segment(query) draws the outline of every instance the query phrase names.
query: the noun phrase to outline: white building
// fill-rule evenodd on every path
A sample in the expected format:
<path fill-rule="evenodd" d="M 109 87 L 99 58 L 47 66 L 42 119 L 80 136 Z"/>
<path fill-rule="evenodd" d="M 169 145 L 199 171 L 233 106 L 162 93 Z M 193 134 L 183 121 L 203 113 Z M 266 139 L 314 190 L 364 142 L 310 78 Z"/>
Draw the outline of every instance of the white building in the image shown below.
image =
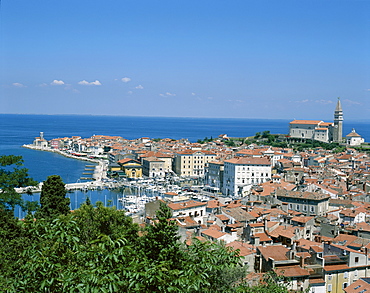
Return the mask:
<path fill-rule="evenodd" d="M 327 123 L 323 121 L 313 120 L 295 120 L 289 123 L 289 136 L 293 138 L 312 139 L 324 142 L 330 142 L 332 139 L 332 135 L 333 123 Z"/>
<path fill-rule="evenodd" d="M 188 216 L 190 217 L 199 223 L 202 224 L 203 218 L 206 214 L 206 210 L 207 204 L 206 202 L 200 202 L 192 200 L 188 200 L 188 201 L 176 203 L 171 203 L 167 206 L 171 209 L 173 217 L 184 217 Z"/>
<path fill-rule="evenodd" d="M 270 180 L 271 176 L 271 163 L 269 159 L 264 157 L 263 158 L 243 157 L 236 157 L 229 160 L 224 161 L 224 169 L 223 192 L 226 195 L 230 195 L 234 196 L 241 195 L 243 196 L 253 185 L 259 184 L 264 182 Z"/>
<path fill-rule="evenodd" d="M 363 138 L 358 134 L 355 131 L 355 129 L 352 129 L 351 134 L 350 132 L 347 136 L 346 134 L 346 144 L 350 146 L 357 146 L 362 144 L 363 142 L 364 144 L 364 138 Z"/>
<path fill-rule="evenodd" d="M 343 112 L 339 97 L 337 103 L 334 113 L 334 122 L 330 123 L 319 120 L 295 120 L 289 123 L 289 135 L 291 138 L 304 139 L 310 139 L 325 142 L 327 143 L 332 142 L 342 142 L 343 116 Z"/>

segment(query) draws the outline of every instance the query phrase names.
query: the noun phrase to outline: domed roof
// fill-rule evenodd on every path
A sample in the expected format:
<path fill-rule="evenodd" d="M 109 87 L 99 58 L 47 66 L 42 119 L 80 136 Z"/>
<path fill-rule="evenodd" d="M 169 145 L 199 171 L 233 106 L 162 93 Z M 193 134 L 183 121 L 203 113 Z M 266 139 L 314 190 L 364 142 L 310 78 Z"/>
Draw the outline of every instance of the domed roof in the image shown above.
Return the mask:
<path fill-rule="evenodd" d="M 350 133 L 345 137 L 362 137 L 360 135 L 356 133 L 354 127 L 351 132 L 352 133 Z"/>

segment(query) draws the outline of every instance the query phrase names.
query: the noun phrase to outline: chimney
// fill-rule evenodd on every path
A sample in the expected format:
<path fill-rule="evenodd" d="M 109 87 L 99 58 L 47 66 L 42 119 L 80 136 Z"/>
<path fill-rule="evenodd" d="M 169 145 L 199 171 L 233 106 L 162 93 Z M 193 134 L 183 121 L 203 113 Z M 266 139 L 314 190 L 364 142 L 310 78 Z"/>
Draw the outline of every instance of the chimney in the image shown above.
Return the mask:
<path fill-rule="evenodd" d="M 268 230 L 267 219 L 264 219 L 264 230 L 267 234 Z"/>
<path fill-rule="evenodd" d="M 288 211 L 288 203 L 284 202 L 282 202 L 282 210 L 287 213 Z"/>
<path fill-rule="evenodd" d="M 258 237 L 254 237 L 254 244 L 255 246 L 259 246 L 260 244 L 260 238 Z"/>
<path fill-rule="evenodd" d="M 300 257 L 300 267 L 303 268 L 304 268 L 305 263 L 304 258 L 304 257 L 302 254 Z"/>
<path fill-rule="evenodd" d="M 296 251 L 296 249 L 297 241 L 294 241 L 293 243 L 292 250 L 295 251 Z"/>

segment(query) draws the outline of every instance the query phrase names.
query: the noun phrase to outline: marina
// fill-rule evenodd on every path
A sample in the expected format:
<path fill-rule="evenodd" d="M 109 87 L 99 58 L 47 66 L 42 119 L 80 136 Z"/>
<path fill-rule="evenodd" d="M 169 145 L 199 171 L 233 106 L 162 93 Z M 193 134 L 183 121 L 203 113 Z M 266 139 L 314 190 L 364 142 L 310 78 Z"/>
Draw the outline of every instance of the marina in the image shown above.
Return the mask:
<path fill-rule="evenodd" d="M 82 182 L 79 180 L 75 183 L 66 184 L 67 196 L 70 200 L 70 210 L 78 209 L 80 205 L 86 202 L 87 198 L 94 204 L 99 201 L 105 206 L 114 206 L 119 210 L 125 210 L 127 215 L 134 216 L 142 216 L 145 208 L 145 204 L 158 199 L 166 199 L 178 201 L 193 199 L 200 201 L 207 201 L 214 194 L 206 190 L 202 190 L 203 186 L 198 184 L 198 179 L 192 178 L 172 179 L 145 179 L 133 180 L 122 179 L 119 181 L 110 179 L 106 179 L 94 181 Z M 18 193 L 22 194 L 25 201 L 39 201 L 42 184 L 41 182 L 38 186 L 16 189 Z M 26 213 L 17 207 L 15 214 L 18 218 L 24 218 Z"/>

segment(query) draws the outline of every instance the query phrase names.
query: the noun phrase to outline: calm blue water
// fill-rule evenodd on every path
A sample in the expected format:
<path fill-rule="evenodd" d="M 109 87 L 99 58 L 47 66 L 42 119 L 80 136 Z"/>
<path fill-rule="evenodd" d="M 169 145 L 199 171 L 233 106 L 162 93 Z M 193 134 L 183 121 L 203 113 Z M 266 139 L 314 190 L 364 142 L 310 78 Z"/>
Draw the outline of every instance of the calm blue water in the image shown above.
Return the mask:
<path fill-rule="evenodd" d="M 82 175 L 86 162 L 67 158 L 51 153 L 31 150 L 20 147 L 24 144 L 31 144 L 35 137 L 39 136 L 39 132 L 44 132 L 44 137 L 48 140 L 59 137 L 70 137 L 76 135 L 85 138 L 90 137 L 95 134 L 108 135 L 117 135 L 127 139 L 133 139 L 141 137 L 160 138 L 170 138 L 177 139 L 186 138 L 194 142 L 205 137 L 215 137 L 224 133 L 232 137 L 252 136 L 257 132 L 268 130 L 272 133 L 287 133 L 289 120 L 249 119 L 188 118 L 146 117 L 102 116 L 58 115 L 30 115 L 0 114 L 0 154 L 11 154 L 24 156 L 25 165 L 29 170 L 30 175 L 37 181 L 43 181 L 50 175 L 56 174 L 61 175 L 66 184 L 76 182 Z M 370 141 L 370 120 L 366 121 L 344 121 L 343 135 L 348 134 L 353 128 L 364 137 L 366 141 Z"/>
<path fill-rule="evenodd" d="M 272 133 L 279 133 L 286 134 L 288 130 L 288 123 L 292 120 L 251 119 L 188 118 L 148 117 L 100 116 L 59 115 L 32 115 L 0 114 L 0 155 L 23 155 L 25 165 L 29 170 L 30 176 L 38 181 L 44 181 L 50 175 L 56 174 L 61 176 L 65 183 L 77 182 L 84 171 L 86 162 L 63 157 L 56 154 L 26 149 L 21 147 L 24 144 L 31 144 L 41 131 L 44 132 L 44 137 L 48 140 L 59 137 L 80 136 L 84 139 L 93 135 L 116 135 L 128 139 L 133 139 L 141 137 L 160 138 L 170 138 L 177 139 L 186 138 L 193 142 L 206 137 L 216 137 L 221 134 L 226 134 L 231 137 L 240 137 L 253 135 L 257 132 L 268 130 Z M 370 120 L 365 121 L 344 121 L 343 135 L 348 134 L 353 128 L 369 142 L 370 138 Z M 101 191 L 91 196 L 104 202 L 110 200 L 116 203 L 117 194 Z M 77 194 L 70 194 L 73 208 L 85 200 L 86 194 Z"/>

